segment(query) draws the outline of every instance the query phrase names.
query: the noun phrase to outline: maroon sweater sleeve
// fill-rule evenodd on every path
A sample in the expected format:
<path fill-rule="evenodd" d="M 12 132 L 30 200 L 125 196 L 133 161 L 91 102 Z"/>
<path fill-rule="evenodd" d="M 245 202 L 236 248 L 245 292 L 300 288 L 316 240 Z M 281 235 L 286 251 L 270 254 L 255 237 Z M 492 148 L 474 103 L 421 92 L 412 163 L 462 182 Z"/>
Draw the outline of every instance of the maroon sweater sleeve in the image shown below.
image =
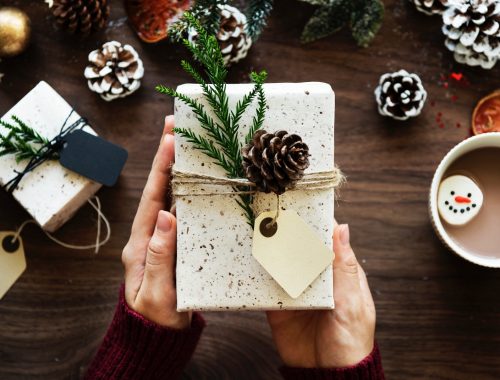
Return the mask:
<path fill-rule="evenodd" d="M 383 371 L 380 353 L 376 342 L 373 350 L 368 356 L 355 366 L 343 368 L 333 368 L 329 369 L 311 368 L 282 367 L 280 371 L 285 380 L 385 380 L 385 376 Z"/>
<path fill-rule="evenodd" d="M 99 349 L 88 369 L 85 380 L 102 380 L 173 379 L 178 378 L 192 355 L 206 323 L 200 314 L 193 313 L 191 327 L 181 330 L 162 327 L 146 319 L 129 308 L 124 297 L 124 290 L 122 286 L 119 300 L 113 320 Z"/>

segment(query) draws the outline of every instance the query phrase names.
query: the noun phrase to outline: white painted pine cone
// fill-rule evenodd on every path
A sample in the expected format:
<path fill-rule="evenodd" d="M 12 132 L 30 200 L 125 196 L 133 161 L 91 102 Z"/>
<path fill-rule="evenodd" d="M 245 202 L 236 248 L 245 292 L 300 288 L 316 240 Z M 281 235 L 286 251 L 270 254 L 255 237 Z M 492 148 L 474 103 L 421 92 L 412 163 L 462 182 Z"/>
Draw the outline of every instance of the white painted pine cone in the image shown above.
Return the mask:
<path fill-rule="evenodd" d="M 378 106 L 378 110 L 381 115 L 391 117 L 397 120 L 406 120 L 409 118 L 418 116 L 421 112 L 425 103 L 427 97 L 427 93 L 423 86 L 421 79 L 415 74 L 411 74 L 404 70 L 401 70 L 393 73 L 388 73 L 381 76 L 378 87 L 375 90 L 375 95 Z"/>
<path fill-rule="evenodd" d="M 135 49 L 128 44 L 124 45 L 116 41 L 111 41 L 106 43 L 99 49 L 92 51 L 89 55 L 89 64 L 84 71 L 84 75 L 88 82 L 89 89 L 100 95 L 104 100 L 108 101 L 127 96 L 139 89 L 144 73 L 144 68 L 143 63 Z"/>
<path fill-rule="evenodd" d="M 252 38 L 246 33 L 247 20 L 246 16 L 236 8 L 229 5 L 220 5 L 218 6 L 220 13 L 220 25 L 219 30 L 216 36 L 219 42 L 225 65 L 228 66 L 241 60 L 247 56 L 249 50 L 252 45 Z M 188 33 L 188 40 L 193 43 L 196 43 L 197 33 L 192 27 Z"/>
<path fill-rule="evenodd" d="M 448 0 L 448 8 L 443 14 L 443 25 L 442 30 L 446 37 L 445 45 L 450 51 L 454 52 L 454 57 L 457 62 L 473 66 L 480 66 L 485 69 L 492 69 L 500 57 L 500 0 Z"/>

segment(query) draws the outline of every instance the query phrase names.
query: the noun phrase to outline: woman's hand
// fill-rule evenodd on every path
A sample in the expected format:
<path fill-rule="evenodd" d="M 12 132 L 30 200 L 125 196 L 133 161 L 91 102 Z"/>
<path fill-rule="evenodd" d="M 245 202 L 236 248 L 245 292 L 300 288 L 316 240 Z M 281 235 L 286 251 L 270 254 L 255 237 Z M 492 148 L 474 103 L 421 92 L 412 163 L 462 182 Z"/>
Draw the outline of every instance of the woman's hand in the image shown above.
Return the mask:
<path fill-rule="evenodd" d="M 333 265 L 335 310 L 305 311 L 273 311 L 267 312 L 268 321 L 270 325 L 275 343 L 282 359 L 287 366 L 311 368 L 315 367 L 326 368 L 337 368 L 351 366 L 358 363 L 371 353 L 374 343 L 375 321 L 375 308 L 364 271 L 358 263 L 350 244 L 349 229 L 347 225 L 341 225 L 335 227 L 334 238 L 334 250 L 336 255 Z"/>
<path fill-rule="evenodd" d="M 129 307 L 149 320 L 162 326 L 180 329 L 190 326 L 191 315 L 187 313 L 180 313 L 176 311 L 175 267 L 176 247 L 176 219 L 174 215 L 164 210 L 170 208 L 169 191 L 170 168 L 174 160 L 174 139 L 172 132 L 174 125 L 174 116 L 167 116 L 165 120 L 165 126 L 160 144 L 153 163 L 133 224 L 130 238 L 123 251 L 122 258 L 125 269 L 125 298 Z"/>

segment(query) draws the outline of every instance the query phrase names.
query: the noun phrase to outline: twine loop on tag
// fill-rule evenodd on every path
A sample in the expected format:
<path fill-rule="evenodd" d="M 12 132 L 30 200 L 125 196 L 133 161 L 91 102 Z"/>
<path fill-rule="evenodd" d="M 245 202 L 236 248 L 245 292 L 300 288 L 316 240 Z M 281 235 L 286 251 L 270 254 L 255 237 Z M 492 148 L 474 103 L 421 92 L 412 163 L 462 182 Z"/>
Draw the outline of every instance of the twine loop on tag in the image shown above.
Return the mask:
<path fill-rule="evenodd" d="M 225 195 L 254 194 L 258 193 L 255 184 L 244 178 L 231 178 L 207 175 L 186 171 L 177 170 L 174 165 L 172 169 L 172 196 L 210 196 Z M 336 167 L 330 171 L 327 171 L 305 174 L 303 178 L 296 183 L 294 187 L 287 189 L 287 191 L 294 191 L 301 190 L 305 191 L 314 190 L 334 189 L 340 186 L 346 179 L 339 168 Z M 217 187 L 223 189 L 216 189 Z"/>
<path fill-rule="evenodd" d="M 65 248 L 79 250 L 85 250 L 94 249 L 95 254 L 99 253 L 100 248 L 108 242 L 111 236 L 111 227 L 108 220 L 101 210 L 101 203 L 98 197 L 94 195 L 93 199 L 89 199 L 87 202 L 92 206 L 97 213 L 97 224 L 96 241 L 94 244 L 84 245 L 77 245 L 64 242 L 58 239 L 48 232 L 43 230 L 43 231 L 47 237 L 57 244 Z M 11 240 L 11 244 L 14 244 L 19 238 L 24 228 L 29 224 L 39 224 L 33 219 L 29 219 L 22 223 L 20 227 L 15 232 Z M 103 222 L 106 228 L 106 236 L 101 241 L 102 227 Z M 93 201 L 95 198 L 95 204 Z"/>
<path fill-rule="evenodd" d="M 48 160 L 57 158 L 59 153 L 64 146 L 64 137 L 75 130 L 81 129 L 87 125 L 87 119 L 81 117 L 70 125 L 67 125 L 70 118 L 74 112 L 74 109 L 72 109 L 62 125 L 58 134 L 46 144 L 40 147 L 36 153 L 36 156 L 31 159 L 22 171 L 13 170 L 17 175 L 14 177 L 3 186 L 8 193 L 12 193 L 17 187 L 25 175 L 32 171 L 41 164 Z"/>

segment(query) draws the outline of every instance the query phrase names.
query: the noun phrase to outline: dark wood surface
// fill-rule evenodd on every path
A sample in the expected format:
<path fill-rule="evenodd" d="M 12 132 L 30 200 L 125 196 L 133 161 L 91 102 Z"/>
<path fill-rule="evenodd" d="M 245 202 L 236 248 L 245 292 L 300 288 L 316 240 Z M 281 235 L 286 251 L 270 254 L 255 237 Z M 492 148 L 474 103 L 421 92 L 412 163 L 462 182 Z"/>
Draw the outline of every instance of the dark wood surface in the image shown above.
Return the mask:
<path fill-rule="evenodd" d="M 469 119 L 476 100 L 499 86 L 499 69 L 485 71 L 456 65 L 443 44 L 439 17 L 428 17 L 415 11 L 408 1 L 386 1 L 386 17 L 380 33 L 368 49 L 358 49 L 346 31 L 305 47 L 298 42 L 300 31 L 313 8 L 295 1 L 278 0 L 268 28 L 245 61 L 231 69 L 231 82 L 245 82 L 250 69 L 268 69 L 270 82 L 321 81 L 331 83 L 336 93 L 336 159 L 350 180 L 341 193 L 336 218 L 351 225 L 354 249 L 368 276 L 378 312 L 377 334 L 388 379 L 500 379 L 500 271 L 477 267 L 448 252 L 435 237 L 428 218 L 427 205 L 429 184 L 438 162 L 451 147 L 469 135 Z M 0 71 L 6 74 L 0 85 L 0 115 L 6 111 L 42 79 L 49 83 L 83 115 L 87 116 L 99 134 L 129 149 L 130 158 L 117 186 L 99 192 L 113 229 L 112 239 L 99 255 L 63 249 L 49 241 L 38 228 L 31 226 L 23 233 L 29 269 L 0 303 L 0 379 L 79 379 L 96 349 L 111 319 L 123 273 L 120 258 L 160 135 L 164 116 L 172 111 L 172 101 L 154 92 L 155 84 L 177 85 L 189 80 L 177 65 L 183 50 L 164 42 L 152 46 L 139 42 L 127 23 L 121 1 L 112 1 L 111 26 L 83 42 L 55 29 L 43 0 L 2 0 L 2 4 L 17 5 L 29 13 L 33 26 L 33 41 L 28 51 L 18 58 L 2 61 Z M 185 374 L 185 379 L 278 379 L 278 360 L 263 313 L 240 313 L 206 313 L 209 325 Z M 109 39 L 130 43 L 139 50 L 147 70 L 141 89 L 131 97 L 107 103 L 88 90 L 82 74 L 88 52 Z M 380 74 L 402 68 L 421 74 L 430 97 L 422 116 L 406 123 L 394 122 L 377 114 L 373 93 Z M 66 240 L 84 242 L 93 240 L 95 218 L 87 207 L 56 234 Z M 0 190 L 0 229 L 13 229 L 29 216 L 6 192 Z M 439 76 L 453 71 L 466 73 L 471 85 L 443 87 Z M 437 126 L 436 116 L 441 111 L 444 128 Z"/>

